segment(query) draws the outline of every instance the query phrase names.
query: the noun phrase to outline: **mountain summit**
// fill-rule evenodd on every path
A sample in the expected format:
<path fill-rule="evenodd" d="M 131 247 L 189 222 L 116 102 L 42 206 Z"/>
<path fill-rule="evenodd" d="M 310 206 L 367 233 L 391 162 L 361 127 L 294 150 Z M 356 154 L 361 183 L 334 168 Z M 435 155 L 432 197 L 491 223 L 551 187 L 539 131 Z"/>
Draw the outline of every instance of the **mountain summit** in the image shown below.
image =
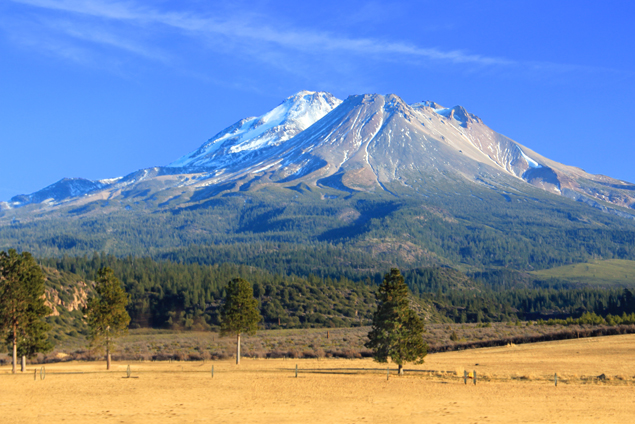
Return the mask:
<path fill-rule="evenodd" d="M 301 91 L 285 100 L 277 107 L 262 116 L 246 118 L 241 120 L 217 134 L 195 151 L 181 158 L 169 165 L 171 167 L 215 169 L 242 161 L 251 154 L 260 150 L 279 145 L 300 133 L 312 125 L 339 105 L 341 101 L 329 93 L 319 92 Z"/>

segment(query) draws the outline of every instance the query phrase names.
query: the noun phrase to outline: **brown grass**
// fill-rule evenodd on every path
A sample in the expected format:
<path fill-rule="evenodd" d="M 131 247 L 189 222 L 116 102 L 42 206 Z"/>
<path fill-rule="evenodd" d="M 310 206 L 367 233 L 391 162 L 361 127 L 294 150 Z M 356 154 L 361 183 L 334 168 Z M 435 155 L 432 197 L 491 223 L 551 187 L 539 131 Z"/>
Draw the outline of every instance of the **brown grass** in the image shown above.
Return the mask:
<path fill-rule="evenodd" d="M 635 326 L 608 327 L 604 326 L 555 326 L 502 323 L 493 323 L 488 327 L 477 324 L 428 324 L 424 337 L 432 352 L 455 350 L 561 339 L 635 332 Z M 369 351 L 364 347 L 370 327 L 355 327 L 357 328 L 272 330 L 260 331 L 254 336 L 243 336 L 243 356 L 255 358 L 322 358 L 337 357 L 350 358 L 369 357 Z M 139 329 L 130 331 L 129 335 L 117 340 L 118 346 L 115 355 L 116 360 L 208 360 L 226 359 L 233 356 L 235 350 L 234 337 L 221 338 L 217 333 L 209 332 Z M 102 358 L 97 353 L 88 351 L 86 339 L 78 337 L 58 343 L 54 352 L 34 358 L 33 363 L 47 363 L 68 360 L 93 360 Z M 0 365 L 9 361 L 8 355 L 0 355 Z M 452 333 L 457 333 L 456 341 L 451 340 Z"/>
<path fill-rule="evenodd" d="M 0 414 L 11 423 L 84 423 L 91 422 L 142 423 L 240 422 L 271 423 L 364 423 L 546 422 L 563 423 L 631 422 L 635 392 L 633 352 L 635 348 L 635 335 L 617 336 L 509 346 L 430 354 L 423 365 L 405 367 L 409 370 L 404 377 L 393 376 L 386 380 L 386 366 L 367 359 L 247 359 L 238 367 L 229 360 L 210 362 L 130 362 L 133 378 L 125 378 L 127 363 L 115 363 L 113 372 L 105 372 L 103 362 L 69 362 L 46 365 L 46 379 L 33 380 L 33 372 L 41 366 L 30 366 L 26 374 L 10 376 L 8 366 L 0 367 Z M 463 384 L 462 370 L 477 371 L 477 384 Z M 555 388 L 552 378 L 556 371 L 560 377 L 559 385 Z M 295 364 L 300 368 L 300 375 L 295 379 Z M 211 377 L 211 365 L 215 367 L 215 376 Z"/>

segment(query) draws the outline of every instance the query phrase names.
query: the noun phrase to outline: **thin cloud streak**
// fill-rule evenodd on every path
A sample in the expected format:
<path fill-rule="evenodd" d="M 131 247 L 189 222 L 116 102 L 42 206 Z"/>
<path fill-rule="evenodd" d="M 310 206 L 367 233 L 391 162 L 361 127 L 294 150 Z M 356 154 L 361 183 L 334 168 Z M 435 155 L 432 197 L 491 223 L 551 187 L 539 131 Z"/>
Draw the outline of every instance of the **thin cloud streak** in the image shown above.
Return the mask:
<path fill-rule="evenodd" d="M 264 26 L 249 19 L 249 13 L 242 13 L 243 18 L 229 17 L 204 17 L 188 12 L 163 12 L 129 2 L 104 0 L 9 0 L 14 3 L 26 5 L 36 8 L 73 14 L 101 20 L 94 28 L 86 25 L 74 30 L 68 25 L 61 29 L 69 36 L 82 40 L 119 48 L 146 58 L 158 60 L 167 63 L 172 56 L 158 48 L 146 46 L 150 42 L 134 44 L 113 34 L 114 28 L 104 29 L 98 26 L 115 22 L 121 24 L 133 25 L 148 33 L 169 29 L 203 43 L 207 48 L 225 51 L 231 50 L 222 42 L 206 42 L 220 37 L 224 42 L 241 47 L 252 54 L 256 51 L 262 60 L 280 68 L 285 66 L 267 61 L 268 51 L 276 55 L 281 54 L 280 48 L 312 56 L 331 54 L 353 54 L 383 62 L 389 62 L 398 58 L 402 60 L 422 60 L 430 62 L 469 66 L 478 70 L 488 69 L 516 73 L 521 76 L 530 72 L 536 74 L 570 74 L 578 72 L 621 74 L 625 72 L 613 69 L 535 61 L 519 61 L 506 58 L 485 56 L 457 50 L 446 51 L 431 47 L 423 47 L 407 43 L 367 38 L 351 38 L 332 33 L 293 29 L 282 31 L 269 26 Z M 258 16 L 258 21 L 266 20 Z"/>
<path fill-rule="evenodd" d="M 103 2 L 68 0 L 63 1 L 37 0 L 13 0 L 13 2 L 29 5 L 34 7 L 78 14 L 106 20 L 114 20 L 144 26 L 153 24 L 188 32 L 209 35 L 220 35 L 237 41 L 246 40 L 253 42 L 273 44 L 285 48 L 307 53 L 312 52 L 354 53 L 364 55 L 399 55 L 460 64 L 471 64 L 492 66 L 499 65 L 514 65 L 518 62 L 506 59 L 465 53 L 459 50 L 445 51 L 434 48 L 424 48 L 405 43 L 384 41 L 366 38 L 352 38 L 342 37 L 332 34 L 297 30 L 281 31 L 272 28 L 254 25 L 245 20 L 204 18 L 184 12 L 180 13 L 171 12 L 165 13 L 120 2 Z M 77 31 L 80 38 L 87 38 L 86 32 Z M 94 39 L 109 44 L 115 44 L 106 39 L 102 40 Z M 68 35 L 74 34 L 67 30 Z"/>
<path fill-rule="evenodd" d="M 44 24 L 48 29 L 59 32 L 67 36 L 81 40 L 105 45 L 144 57 L 150 59 L 166 62 L 169 60 L 169 55 L 157 49 L 133 42 L 110 31 L 97 28 L 93 26 L 79 25 L 73 22 L 66 20 L 61 21 L 49 21 Z"/>

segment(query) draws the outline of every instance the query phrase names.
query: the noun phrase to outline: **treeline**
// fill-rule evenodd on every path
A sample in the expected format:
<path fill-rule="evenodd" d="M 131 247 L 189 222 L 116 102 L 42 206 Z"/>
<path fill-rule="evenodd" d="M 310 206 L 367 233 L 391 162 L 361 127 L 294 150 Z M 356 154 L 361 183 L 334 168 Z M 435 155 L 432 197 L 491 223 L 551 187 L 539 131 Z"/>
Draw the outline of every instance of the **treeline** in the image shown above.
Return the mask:
<path fill-rule="evenodd" d="M 343 327 L 368 324 L 375 304 L 374 290 L 382 274 L 368 273 L 364 279 L 333 278 L 310 274 L 305 277 L 270 272 L 253 266 L 225 263 L 219 264 L 179 263 L 167 260 L 157 261 L 150 258 L 119 257 L 95 254 L 91 256 L 41 260 L 42 264 L 69 273 L 77 274 L 87 280 L 95 280 L 99 269 L 103 267 L 111 268 L 124 285 L 131 298 L 128 308 L 132 328 L 143 327 L 185 329 L 208 329 L 219 325 L 219 308 L 225 295 L 223 288 L 232 278 L 243 278 L 251 283 L 267 328 Z M 552 285 L 532 280 L 524 273 L 519 281 L 513 280 L 514 274 L 495 274 L 509 282 L 499 289 L 448 267 L 426 267 L 403 271 L 404 278 L 415 298 L 421 299 L 419 309 L 435 322 L 497 322 L 521 320 L 576 319 L 589 312 L 604 317 L 635 313 L 635 301 L 631 290 L 595 288 L 573 288 L 557 283 Z M 62 316 L 53 319 L 62 321 L 66 318 Z M 59 285 L 59 277 L 51 282 Z M 71 296 L 62 292 L 60 296 Z"/>
<path fill-rule="evenodd" d="M 558 319 L 577 318 L 582 316 L 586 313 L 593 313 L 601 316 L 631 314 L 635 312 L 635 298 L 632 291 L 628 289 L 602 289 L 592 288 L 562 289 L 544 288 L 542 289 L 516 289 L 501 291 L 496 291 L 489 289 L 478 291 L 452 291 L 441 294 L 431 293 L 423 297 L 432 301 L 451 319 L 455 322 L 495 322 L 519 320 Z"/>
<path fill-rule="evenodd" d="M 99 269 L 109 267 L 123 284 L 130 297 L 128 308 L 132 328 L 145 327 L 183 329 L 207 329 L 219 325 L 219 308 L 225 296 L 224 287 L 232 278 L 242 278 L 252 283 L 266 327 L 271 328 L 345 327 L 366 324 L 371 317 L 375 303 L 373 286 L 362 282 L 354 282 L 343 277 L 339 279 L 326 278 L 310 275 L 306 278 L 271 273 L 251 266 L 228 264 L 213 265 L 183 264 L 170 261 L 155 261 L 149 258 L 120 258 L 110 255 L 95 255 L 88 257 L 64 257 L 60 259 L 46 259 L 41 261 L 43 265 L 79 275 L 88 280 L 95 280 Z"/>
<path fill-rule="evenodd" d="M 611 326 L 630 325 L 635 324 L 635 313 L 627 314 L 625 311 L 621 316 L 609 314 L 605 318 L 592 312 L 588 312 L 577 318 L 569 317 L 565 319 L 554 319 L 552 318 L 547 321 L 540 319 L 536 322 L 539 325 L 564 325 L 568 326 L 575 325 L 607 325 Z"/>
<path fill-rule="evenodd" d="M 194 245 L 155 255 L 153 258 L 159 261 L 169 261 L 186 264 L 212 265 L 222 263 L 230 263 L 250 266 L 262 269 L 276 274 L 308 276 L 315 275 L 324 278 L 338 279 L 342 277 L 352 280 L 362 280 L 370 277 L 377 285 L 382 281 L 384 271 L 390 268 L 391 261 L 378 259 L 371 254 L 360 249 L 350 249 L 342 244 L 314 243 L 307 245 L 303 245 L 281 242 L 260 242 L 256 243 L 229 245 Z M 405 266 L 404 261 L 398 261 L 396 265 Z"/>

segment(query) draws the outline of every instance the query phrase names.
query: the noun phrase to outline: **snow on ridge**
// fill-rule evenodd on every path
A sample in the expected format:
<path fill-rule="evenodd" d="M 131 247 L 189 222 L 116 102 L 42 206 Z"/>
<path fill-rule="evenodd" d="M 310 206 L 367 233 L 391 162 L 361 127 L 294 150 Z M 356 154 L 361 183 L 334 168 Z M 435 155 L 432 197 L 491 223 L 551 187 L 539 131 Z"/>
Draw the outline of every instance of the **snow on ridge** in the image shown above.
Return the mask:
<path fill-rule="evenodd" d="M 102 184 L 105 185 L 110 185 L 115 183 L 123 178 L 124 177 L 115 177 L 117 178 L 113 178 L 97 180 L 97 182 Z"/>
<path fill-rule="evenodd" d="M 428 107 L 434 109 L 445 109 L 445 108 L 435 102 L 430 100 L 425 100 L 427 101 L 424 101 L 412 104 L 411 106 L 416 108 L 421 107 Z"/>
<path fill-rule="evenodd" d="M 180 167 L 195 166 L 199 167 L 212 166 L 216 162 L 227 162 L 227 155 L 234 154 L 247 153 L 264 148 L 278 145 L 300 133 L 327 114 L 343 102 L 326 92 L 301 91 L 287 99 L 274 109 L 258 117 L 243 120 L 221 132 L 196 151 L 181 158 L 169 165 L 171 167 Z"/>
<path fill-rule="evenodd" d="M 543 166 L 534 160 L 527 156 L 521 148 L 519 148 L 519 150 L 521 154 L 531 168 L 540 168 Z"/>

